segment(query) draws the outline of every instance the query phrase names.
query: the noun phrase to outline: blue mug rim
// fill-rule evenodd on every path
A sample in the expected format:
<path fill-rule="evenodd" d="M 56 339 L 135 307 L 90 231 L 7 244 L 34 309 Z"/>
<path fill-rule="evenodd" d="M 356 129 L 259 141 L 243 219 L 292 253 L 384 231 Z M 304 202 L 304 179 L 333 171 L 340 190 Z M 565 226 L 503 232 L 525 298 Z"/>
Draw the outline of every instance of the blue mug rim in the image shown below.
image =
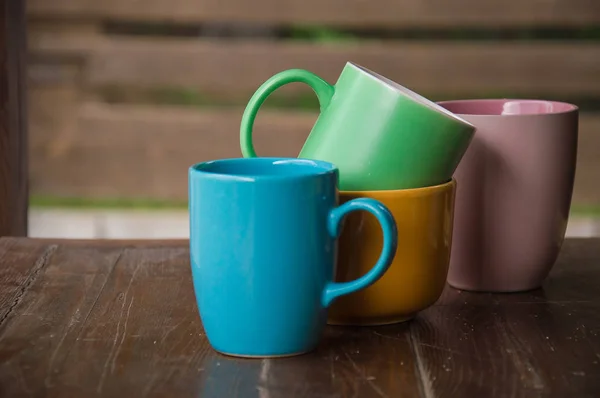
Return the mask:
<path fill-rule="evenodd" d="M 333 164 L 329 162 L 318 160 L 300 158 L 278 157 L 262 157 L 242 158 L 225 158 L 196 163 L 189 168 L 189 174 L 206 179 L 211 179 L 225 181 L 245 181 L 249 182 L 266 181 L 286 181 L 320 177 L 339 173 L 338 168 Z M 302 172 L 294 173 L 281 173 L 269 172 L 269 169 L 275 168 L 283 164 L 296 168 Z M 249 167 L 264 166 L 265 173 L 248 173 L 244 168 Z M 219 168 L 224 166 L 232 167 L 233 172 L 228 172 L 218 171 Z"/>

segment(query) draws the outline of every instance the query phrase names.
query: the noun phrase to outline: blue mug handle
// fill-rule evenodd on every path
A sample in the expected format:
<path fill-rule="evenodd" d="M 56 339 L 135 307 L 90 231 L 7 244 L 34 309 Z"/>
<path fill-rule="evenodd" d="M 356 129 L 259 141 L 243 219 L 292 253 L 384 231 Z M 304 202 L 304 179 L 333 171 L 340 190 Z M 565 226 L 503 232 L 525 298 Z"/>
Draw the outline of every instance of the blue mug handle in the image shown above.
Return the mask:
<path fill-rule="evenodd" d="M 328 224 L 328 229 L 331 236 L 335 238 L 339 237 L 341 230 L 341 222 L 346 215 L 354 211 L 363 210 L 369 212 L 375 216 L 381 225 L 383 233 L 383 248 L 380 256 L 377 262 L 366 274 L 359 278 L 352 281 L 344 282 L 328 282 L 323 292 L 322 303 L 324 307 L 328 307 L 337 298 L 344 295 L 352 293 L 370 286 L 383 276 L 393 261 L 397 248 L 397 227 L 393 216 L 386 206 L 376 200 L 368 198 L 358 198 L 347 202 L 331 211 L 329 215 Z"/>

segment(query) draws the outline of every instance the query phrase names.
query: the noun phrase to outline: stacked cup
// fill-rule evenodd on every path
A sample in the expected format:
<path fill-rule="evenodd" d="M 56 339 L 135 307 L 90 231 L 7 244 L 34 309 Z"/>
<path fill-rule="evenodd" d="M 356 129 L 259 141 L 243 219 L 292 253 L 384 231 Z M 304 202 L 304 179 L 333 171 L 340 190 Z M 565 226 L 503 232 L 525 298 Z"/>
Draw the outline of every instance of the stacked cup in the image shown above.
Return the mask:
<path fill-rule="evenodd" d="M 236 356 L 271 357 L 295 355 L 315 349 L 325 325 L 380 325 L 408 320 L 437 301 L 447 283 L 462 289 L 497 292 L 518 291 L 538 287 L 550 271 L 564 237 L 573 186 L 577 141 L 577 108 L 569 104 L 541 101 L 502 100 L 433 102 L 372 71 L 348 62 L 334 86 L 309 71 L 297 69 L 283 71 L 268 79 L 250 99 L 241 121 L 240 144 L 244 158 L 218 160 L 194 165 L 189 170 L 190 236 L 192 276 L 199 309 L 208 340 L 218 352 Z M 296 81 L 309 85 L 318 96 L 321 112 L 297 158 L 258 158 L 252 143 L 253 123 L 262 104 L 277 88 Z"/>
<path fill-rule="evenodd" d="M 304 82 L 313 88 L 320 101 L 321 112 L 300 153 L 299 158 L 317 159 L 334 163 L 340 170 L 339 189 L 340 202 L 344 203 L 360 197 L 375 199 L 387 207 L 394 217 L 398 231 L 398 248 L 393 262 L 384 276 L 366 289 L 340 298 L 331 305 L 328 318 L 329 323 L 371 325 L 392 323 L 408 319 L 434 303 L 442 293 L 446 280 L 450 256 L 456 183 L 451 179 L 476 130 L 473 125 L 427 99 L 372 71 L 348 62 L 335 85 L 331 85 L 312 73 L 304 70 L 288 70 L 275 75 L 261 86 L 249 103 L 241 123 L 241 146 L 244 156 L 256 156 L 251 140 L 252 124 L 260 105 L 275 89 L 288 82 Z M 349 215 L 341 236 L 335 276 L 338 282 L 353 280 L 365 274 L 378 257 L 382 247 L 382 232 L 375 219 L 363 213 Z"/>

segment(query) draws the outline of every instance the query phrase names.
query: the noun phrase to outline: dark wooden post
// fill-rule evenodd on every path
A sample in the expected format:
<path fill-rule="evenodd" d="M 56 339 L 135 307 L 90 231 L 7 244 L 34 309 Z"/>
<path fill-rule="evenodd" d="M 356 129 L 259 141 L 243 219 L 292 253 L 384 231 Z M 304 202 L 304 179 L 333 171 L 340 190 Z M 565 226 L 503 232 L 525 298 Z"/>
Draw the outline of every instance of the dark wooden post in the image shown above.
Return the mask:
<path fill-rule="evenodd" d="M 26 96 L 25 84 L 26 80 L 26 35 L 25 0 L 0 0 L 0 236 L 27 236 L 28 186 L 28 156 Z"/>

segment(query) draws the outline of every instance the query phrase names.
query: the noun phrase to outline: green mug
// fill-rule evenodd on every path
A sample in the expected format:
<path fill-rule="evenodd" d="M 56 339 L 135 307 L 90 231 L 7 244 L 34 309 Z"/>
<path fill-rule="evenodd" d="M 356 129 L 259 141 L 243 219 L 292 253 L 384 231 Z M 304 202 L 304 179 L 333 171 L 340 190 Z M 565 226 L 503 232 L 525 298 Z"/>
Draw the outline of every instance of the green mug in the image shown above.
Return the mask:
<path fill-rule="evenodd" d="M 280 72 L 264 82 L 249 101 L 243 115 L 240 131 L 240 145 L 244 157 L 257 157 L 252 140 L 252 129 L 259 108 L 271 93 L 283 85 L 294 82 L 301 82 L 310 86 L 318 97 L 321 112 L 298 157 L 308 159 L 327 161 L 336 165 L 340 172 L 339 189 L 349 191 L 406 189 L 437 185 L 449 181 L 471 141 L 475 130 L 473 125 L 431 101 L 392 81 L 361 66 L 348 62 L 335 85 L 331 85 L 313 73 L 302 69 L 292 69 Z"/>

